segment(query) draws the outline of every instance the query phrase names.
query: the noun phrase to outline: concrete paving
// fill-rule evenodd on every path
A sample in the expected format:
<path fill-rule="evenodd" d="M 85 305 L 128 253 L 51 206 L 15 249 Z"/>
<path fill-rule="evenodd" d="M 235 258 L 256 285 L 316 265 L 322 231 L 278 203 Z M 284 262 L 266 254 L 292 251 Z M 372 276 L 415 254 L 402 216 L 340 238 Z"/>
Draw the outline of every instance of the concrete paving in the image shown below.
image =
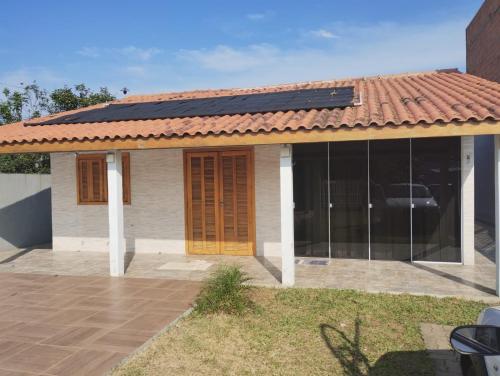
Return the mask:
<path fill-rule="evenodd" d="M 188 309 L 199 290 L 199 283 L 195 282 L 146 278 L 116 278 L 93 276 L 57 276 L 36 274 L 0 273 L 0 298 L 2 302 L 0 309 L 0 375 L 102 375 L 154 336 Z"/>
<path fill-rule="evenodd" d="M 450 334 L 454 327 L 449 326 L 425 323 L 421 323 L 420 327 L 423 339 L 429 356 L 433 362 L 435 374 L 437 376 L 457 376 L 462 375 L 460 364 L 460 357 L 456 352 L 452 350 L 449 341 Z"/>
<path fill-rule="evenodd" d="M 476 242 L 475 265 L 465 266 L 458 264 L 413 263 L 392 261 L 376 261 L 345 259 L 332 259 L 327 266 L 302 264 L 296 266 L 296 287 L 354 289 L 372 292 L 407 293 L 440 296 L 453 296 L 477 299 L 500 304 L 500 300 L 495 295 L 495 248 L 493 228 L 477 223 L 476 228 Z M 252 278 L 252 284 L 263 286 L 281 287 L 281 257 L 199 256 L 170 255 L 157 253 L 141 254 L 126 254 L 126 277 L 173 279 L 177 280 L 200 281 L 207 277 L 219 264 L 239 264 Z M 108 256 L 106 252 L 54 252 L 47 246 L 41 248 L 0 252 L 0 272 L 31 273 L 55 275 L 86 276 L 108 276 L 109 272 Z"/>
<path fill-rule="evenodd" d="M 374 292 L 407 293 L 440 296 L 458 296 L 495 302 L 499 301 L 495 296 L 495 263 L 477 251 L 475 266 L 466 266 L 455 264 L 412 263 L 389 261 L 377 261 L 342 259 L 333 259 L 329 265 L 296 265 L 296 287 L 318 287 L 352 289 Z M 219 256 L 190 256 L 159 254 L 127 254 L 126 277 L 159 278 L 183 280 L 200 281 L 207 277 L 220 263 L 240 265 L 253 279 L 252 284 L 279 287 L 281 275 L 281 258 Z M 9 253 L 4 252 L 0 254 L 0 272 L 32 273 L 56 275 L 107 276 L 109 272 L 107 253 L 93 252 L 54 252 L 49 249 L 35 249 L 25 253 L 21 251 Z M 182 267 L 183 263 L 188 264 L 194 261 L 205 261 L 212 264 L 209 268 L 198 268 Z M 177 268 L 161 269 L 167 263 L 181 266 Z"/>

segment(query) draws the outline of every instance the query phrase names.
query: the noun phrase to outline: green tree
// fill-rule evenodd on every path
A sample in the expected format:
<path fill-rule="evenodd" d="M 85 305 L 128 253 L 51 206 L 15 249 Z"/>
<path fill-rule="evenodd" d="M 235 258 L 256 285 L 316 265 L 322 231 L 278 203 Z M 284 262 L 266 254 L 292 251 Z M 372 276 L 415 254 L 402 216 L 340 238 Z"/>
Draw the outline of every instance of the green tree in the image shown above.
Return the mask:
<path fill-rule="evenodd" d="M 32 84 L 24 86 L 22 90 L 16 90 L 12 91 L 6 88 L 2 92 L 4 98 L 0 98 L 0 126 L 6 124 L 12 123 L 45 115 L 49 113 L 52 114 L 64 111 L 72 110 L 110 101 L 117 99 L 104 87 L 99 89 L 99 91 L 94 92 L 88 88 L 83 84 L 75 85 L 72 89 L 66 86 L 62 88 L 53 90 L 50 94 L 45 90 L 39 87 L 38 83 L 34 82 Z M 0 155 L 0 173 L 50 173 L 50 159 L 48 154 L 32 153 L 20 154 Z"/>
<path fill-rule="evenodd" d="M 0 125 L 7 124 L 41 116 L 49 111 L 49 98 L 47 92 L 39 87 L 37 83 L 33 81 L 33 83 L 24 87 L 22 91 L 11 91 L 6 88 L 3 91 L 4 100 L 0 100 Z"/>
<path fill-rule="evenodd" d="M 22 93 L 16 91 L 12 92 L 6 88 L 2 91 L 5 98 L 4 100 L 0 102 L 0 125 L 16 122 L 21 120 L 22 118 L 23 103 L 24 101 Z"/>
<path fill-rule="evenodd" d="M 65 111 L 73 110 L 89 106 L 114 100 L 117 99 L 104 87 L 100 88 L 98 92 L 93 92 L 83 84 L 75 85 L 73 89 L 65 86 L 64 88 L 54 90 L 50 95 L 51 103 L 49 107 L 49 113 L 55 113 Z"/>

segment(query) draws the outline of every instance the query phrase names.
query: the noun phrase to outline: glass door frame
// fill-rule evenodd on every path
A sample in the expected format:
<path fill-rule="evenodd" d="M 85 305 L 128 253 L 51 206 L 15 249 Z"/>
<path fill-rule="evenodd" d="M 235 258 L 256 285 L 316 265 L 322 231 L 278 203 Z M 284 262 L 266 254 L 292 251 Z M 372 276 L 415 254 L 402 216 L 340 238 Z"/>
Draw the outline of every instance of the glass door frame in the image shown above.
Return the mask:
<path fill-rule="evenodd" d="M 411 222 L 411 263 L 422 264 L 435 264 L 458 265 L 463 265 L 464 256 L 463 251 L 462 234 L 463 228 L 461 224 L 458 234 L 460 241 L 459 261 L 441 261 L 419 260 L 414 260 L 414 214 L 415 204 L 413 200 L 413 170 L 414 166 L 413 159 L 414 154 L 413 151 L 413 142 L 414 138 L 410 138 L 410 183 L 412 188 L 410 194 L 411 210 L 411 214 L 410 218 Z M 463 204 L 461 196 L 462 194 L 462 176 L 463 172 L 462 163 L 462 143 L 459 141 L 459 149 L 458 153 L 459 167 L 458 185 L 460 190 L 458 195 L 458 199 L 460 203 L 458 213 L 460 221 L 463 221 Z M 451 138 L 460 139 L 460 136 L 449 136 L 447 137 L 435 137 L 441 139 L 449 139 Z"/>
<path fill-rule="evenodd" d="M 414 237 L 413 212 L 415 205 L 413 198 L 413 138 L 409 138 L 409 174 L 410 194 L 409 198 L 410 206 L 409 217 L 410 227 L 410 263 L 414 263 L 451 264 L 462 264 L 463 260 L 462 251 L 460 254 L 460 260 L 455 262 L 453 261 L 438 261 L 414 260 L 413 249 L 414 246 L 413 241 Z M 354 141 L 357 142 L 366 142 L 367 152 L 367 175 L 368 187 L 367 191 L 368 199 L 368 211 L 367 215 L 368 237 L 368 261 L 372 261 L 371 246 L 372 245 L 371 238 L 371 221 L 373 205 L 371 201 L 370 186 L 371 169 L 370 158 L 370 149 L 371 143 L 370 139 L 365 141 Z M 331 210 L 336 208 L 332 202 L 330 183 L 331 179 L 330 170 L 330 144 L 336 142 L 334 141 L 327 143 L 327 153 L 328 151 L 327 165 L 328 193 L 328 228 L 330 229 L 328 232 L 328 258 L 330 262 L 332 260 L 331 215 Z M 462 169 L 460 165 L 460 183 L 461 181 Z M 460 203 L 460 211 L 463 210 Z"/>

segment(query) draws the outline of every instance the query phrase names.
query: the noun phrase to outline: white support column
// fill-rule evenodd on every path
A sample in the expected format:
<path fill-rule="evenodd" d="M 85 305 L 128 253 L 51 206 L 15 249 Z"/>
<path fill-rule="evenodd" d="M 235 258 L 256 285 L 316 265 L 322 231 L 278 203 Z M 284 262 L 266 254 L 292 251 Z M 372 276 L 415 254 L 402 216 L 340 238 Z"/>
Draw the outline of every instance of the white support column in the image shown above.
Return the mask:
<path fill-rule="evenodd" d="M 495 173 L 494 171 L 495 187 L 495 233 L 496 245 L 495 249 L 496 271 L 496 295 L 500 297 L 500 135 L 495 135 L 494 152 L 494 165 Z"/>
<path fill-rule="evenodd" d="M 474 136 L 461 136 L 461 182 L 462 186 L 461 193 L 461 233 L 462 263 L 465 265 L 474 265 L 475 247 L 474 243 L 475 223 L 475 218 L 474 209 L 475 205 L 474 198 Z"/>
<path fill-rule="evenodd" d="M 108 152 L 106 160 L 107 164 L 108 200 L 109 234 L 109 250 L 110 272 L 110 276 L 120 276 L 124 275 L 124 250 L 125 246 L 124 237 L 123 194 L 122 189 L 122 155 L 121 151 Z"/>
<path fill-rule="evenodd" d="M 281 243 L 282 265 L 282 284 L 285 286 L 293 286 L 295 282 L 295 267 L 294 244 L 294 213 L 293 190 L 292 157 L 292 149 L 291 145 L 282 145 L 280 152 L 280 189 L 281 211 Z"/>

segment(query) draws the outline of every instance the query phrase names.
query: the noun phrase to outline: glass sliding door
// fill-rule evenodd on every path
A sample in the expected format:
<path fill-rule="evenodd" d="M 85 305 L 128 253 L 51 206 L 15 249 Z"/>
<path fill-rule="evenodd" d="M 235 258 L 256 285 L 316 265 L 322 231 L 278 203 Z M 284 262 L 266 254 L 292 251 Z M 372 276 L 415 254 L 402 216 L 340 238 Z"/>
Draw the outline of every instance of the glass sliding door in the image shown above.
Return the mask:
<path fill-rule="evenodd" d="M 294 164 L 293 168 L 294 176 L 294 201 L 295 205 L 294 218 L 295 256 L 329 257 L 329 216 L 328 185 L 328 143 L 295 144 L 293 150 Z"/>
<path fill-rule="evenodd" d="M 461 262 L 461 206 L 461 160 L 460 137 L 361 141 L 302 144 L 293 145 L 294 167 L 294 186 L 295 256 L 301 256 L 383 260 Z"/>
<path fill-rule="evenodd" d="M 372 207 L 370 211 L 370 254 L 372 260 L 398 260 L 411 261 L 411 198 L 410 186 L 411 182 L 410 165 L 410 139 L 405 139 L 393 140 L 369 141 L 369 150 L 370 202 Z"/>
<path fill-rule="evenodd" d="M 368 253 L 368 172 L 368 144 L 365 140 L 357 142 L 342 142 L 330 143 L 330 200 L 331 206 L 330 213 L 331 255 L 335 258 L 353 258 L 368 259 Z"/>
<path fill-rule="evenodd" d="M 460 191 L 461 187 L 460 164 L 460 137 L 451 137 L 449 138 L 417 139 L 412 140 L 412 148 L 413 212 L 413 260 L 451 262 L 461 262 L 460 220 Z"/>

